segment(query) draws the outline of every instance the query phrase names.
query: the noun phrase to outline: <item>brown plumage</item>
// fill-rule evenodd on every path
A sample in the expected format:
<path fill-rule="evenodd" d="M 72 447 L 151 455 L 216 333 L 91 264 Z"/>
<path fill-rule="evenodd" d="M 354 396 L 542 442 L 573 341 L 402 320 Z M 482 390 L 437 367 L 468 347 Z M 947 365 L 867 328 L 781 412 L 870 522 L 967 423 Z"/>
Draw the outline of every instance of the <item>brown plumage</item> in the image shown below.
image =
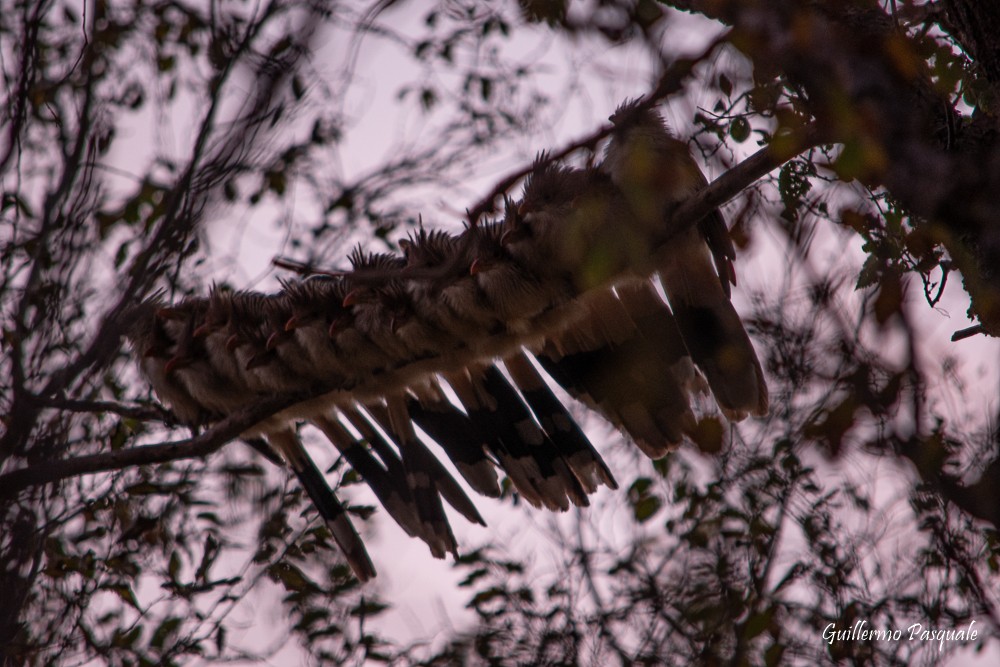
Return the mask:
<path fill-rule="evenodd" d="M 142 372 L 182 421 L 195 428 L 223 418 L 264 397 L 301 394 L 309 398 L 241 434 L 288 464 L 328 524 L 358 579 L 374 577 L 374 568 L 344 510 L 298 439 L 298 422 L 315 425 L 371 488 L 388 513 L 408 534 L 424 540 L 436 557 L 457 553 L 458 545 L 444 509 L 445 502 L 473 523 L 483 523 L 474 503 L 427 446 L 434 439 L 472 489 L 485 496 L 501 496 L 500 472 L 529 504 L 558 511 L 585 504 L 600 485 L 617 488 L 613 475 L 552 386 L 556 383 L 625 432 L 650 457 L 660 457 L 699 430 L 693 399 L 710 388 L 722 410 L 733 419 L 767 411 L 767 390 L 754 348 L 729 300 L 735 252 L 718 211 L 688 229 L 669 233 L 672 211 L 707 182 L 684 144 L 672 136 L 657 113 L 630 102 L 611 117 L 616 126 L 599 168 L 575 168 L 539 157 L 518 198 L 505 198 L 503 220 L 470 224 L 458 235 L 420 229 L 400 243 L 403 255 L 351 253 L 352 272 L 285 282 L 275 295 L 213 288 L 208 298 L 187 298 L 172 306 L 153 301 L 138 305 L 128 336 Z M 667 295 L 669 308 L 651 282 L 657 273 Z"/>
<path fill-rule="evenodd" d="M 277 429 L 268 434 L 268 440 L 275 449 L 280 452 L 294 472 L 327 525 L 355 575 L 362 583 L 376 577 L 376 572 L 362 541 L 346 513 L 345 509 L 338 501 L 321 473 L 307 453 L 294 430 L 289 428 Z"/>
<path fill-rule="evenodd" d="M 736 283 L 732 263 L 735 252 L 721 216 L 717 211 L 693 227 L 688 227 L 666 238 L 662 237 L 665 222 L 675 206 L 708 183 L 683 142 L 671 135 L 664 122 L 655 110 L 640 108 L 635 101 L 624 105 L 610 118 L 615 125 L 601 168 L 623 194 L 635 225 L 653 241 L 662 243 L 657 260 L 659 275 L 681 334 L 696 364 L 702 369 L 721 408 L 732 418 L 740 419 L 749 414 L 762 415 L 768 412 L 767 388 L 759 361 L 738 315 L 729 300 L 730 283 Z"/>
<path fill-rule="evenodd" d="M 197 401 L 175 375 L 167 373 L 166 364 L 174 356 L 176 343 L 167 333 L 164 321 L 155 315 L 156 311 L 164 305 L 158 300 L 149 300 L 141 303 L 134 307 L 130 326 L 126 332 L 126 336 L 131 346 L 140 369 L 161 399 L 166 402 L 180 421 L 187 426 L 196 426 L 206 421 L 205 407 Z"/>

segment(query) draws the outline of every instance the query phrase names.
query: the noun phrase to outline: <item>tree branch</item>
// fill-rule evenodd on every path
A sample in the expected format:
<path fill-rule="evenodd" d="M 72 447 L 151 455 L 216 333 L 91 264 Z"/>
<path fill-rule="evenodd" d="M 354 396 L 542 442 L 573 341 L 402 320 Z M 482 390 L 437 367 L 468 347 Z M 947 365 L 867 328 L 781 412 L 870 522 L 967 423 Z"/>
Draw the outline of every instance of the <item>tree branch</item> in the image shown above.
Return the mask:
<path fill-rule="evenodd" d="M 817 0 L 776 0 L 765 3 L 749 3 L 738 0 L 668 0 L 665 4 L 703 14 L 733 27 L 732 43 L 746 54 L 761 71 L 780 74 L 801 91 L 797 99 L 823 128 L 829 140 L 853 146 L 861 157 L 854 176 L 870 187 L 883 186 L 915 216 L 916 222 L 931 221 L 947 250 L 961 271 L 976 314 L 989 333 L 1000 333 L 1000 229 L 1000 204 L 994 194 L 1000 190 L 1000 136 L 993 116 L 978 109 L 971 119 L 961 116 L 951 99 L 940 91 L 920 52 L 921 46 L 911 41 L 902 27 L 876 2 L 821 2 Z"/>
<path fill-rule="evenodd" d="M 151 406 L 139 405 L 128 405 L 111 401 L 72 399 L 58 396 L 50 397 L 31 395 L 25 398 L 26 402 L 52 408 L 81 413 L 99 413 L 110 412 L 124 417 L 141 421 L 154 421 L 163 422 L 177 419 L 168 410 L 161 406 L 155 404 Z"/>
<path fill-rule="evenodd" d="M 671 234 L 696 223 L 707 215 L 732 199 L 752 184 L 796 155 L 827 142 L 823 139 L 819 130 L 814 124 L 803 128 L 800 132 L 782 136 L 724 173 L 679 206 L 673 216 Z"/>
<path fill-rule="evenodd" d="M 159 444 L 138 446 L 125 449 L 61 460 L 35 464 L 0 475 L 0 499 L 14 497 L 21 491 L 30 487 L 56 482 L 75 476 L 123 469 L 128 467 L 163 463 L 177 460 L 208 456 L 257 423 L 293 405 L 309 398 L 304 395 L 290 395 L 262 401 L 224 419 L 200 435 L 183 440 Z"/>

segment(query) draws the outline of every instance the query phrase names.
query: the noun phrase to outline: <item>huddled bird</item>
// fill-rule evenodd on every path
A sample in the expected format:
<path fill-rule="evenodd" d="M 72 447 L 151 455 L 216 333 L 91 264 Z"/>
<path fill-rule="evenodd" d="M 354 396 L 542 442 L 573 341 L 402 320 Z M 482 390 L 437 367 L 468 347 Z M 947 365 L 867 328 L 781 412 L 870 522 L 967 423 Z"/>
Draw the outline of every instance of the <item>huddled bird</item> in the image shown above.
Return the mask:
<path fill-rule="evenodd" d="M 576 167 L 539 156 L 518 198 L 506 197 L 498 220 L 472 221 L 457 235 L 420 228 L 400 242 L 401 254 L 350 253 L 351 270 L 284 281 L 280 292 L 269 294 L 213 287 L 207 297 L 189 297 L 171 305 L 154 298 L 136 305 L 128 337 L 142 373 L 181 421 L 197 429 L 267 397 L 296 394 L 311 397 L 247 430 L 242 436 L 291 469 L 329 527 L 356 577 L 365 582 L 376 570 L 346 512 L 302 443 L 300 428 L 309 424 L 324 435 L 406 533 L 423 540 L 436 558 L 459 550 L 444 508 L 447 504 L 470 522 L 486 525 L 464 489 L 499 498 L 505 476 L 516 495 L 535 507 L 561 511 L 584 505 L 599 486 L 618 488 L 613 474 L 556 391 L 557 386 L 617 426 L 649 457 L 661 458 L 698 431 L 695 397 L 712 394 L 723 415 L 733 421 L 768 412 L 767 386 L 755 350 L 730 299 L 736 252 L 719 210 L 690 226 L 670 225 L 676 207 L 708 183 L 685 143 L 674 136 L 652 104 L 636 99 L 616 109 L 602 162 L 596 166 Z M 438 445 L 466 485 L 457 481 L 428 445 Z"/>

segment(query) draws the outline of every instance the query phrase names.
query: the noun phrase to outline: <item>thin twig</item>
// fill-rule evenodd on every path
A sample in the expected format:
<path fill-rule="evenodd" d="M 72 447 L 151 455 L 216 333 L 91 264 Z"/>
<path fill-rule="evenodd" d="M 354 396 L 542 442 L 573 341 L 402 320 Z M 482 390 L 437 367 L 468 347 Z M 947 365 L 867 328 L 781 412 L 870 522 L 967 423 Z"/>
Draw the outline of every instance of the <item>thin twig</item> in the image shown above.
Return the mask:
<path fill-rule="evenodd" d="M 141 421 L 171 422 L 176 421 L 169 411 L 161 406 L 128 405 L 110 401 L 73 399 L 57 396 L 49 397 L 32 395 L 25 398 L 26 401 L 46 407 L 56 408 L 70 412 L 91 413 L 101 413 L 110 412 L 125 417 Z"/>
<path fill-rule="evenodd" d="M 956 331 L 952 336 L 950 341 L 955 342 L 980 334 L 986 334 L 986 329 L 981 323 L 958 331 Z"/>
<path fill-rule="evenodd" d="M 231 415 L 197 436 L 183 440 L 151 445 L 146 445 L 56 461 L 38 463 L 0 475 L 0 498 L 12 497 L 28 487 L 51 483 L 77 476 L 123 469 L 133 467 L 207 456 L 214 453 L 241 433 L 264 419 L 307 398 L 301 395 L 290 395 L 263 401 Z"/>

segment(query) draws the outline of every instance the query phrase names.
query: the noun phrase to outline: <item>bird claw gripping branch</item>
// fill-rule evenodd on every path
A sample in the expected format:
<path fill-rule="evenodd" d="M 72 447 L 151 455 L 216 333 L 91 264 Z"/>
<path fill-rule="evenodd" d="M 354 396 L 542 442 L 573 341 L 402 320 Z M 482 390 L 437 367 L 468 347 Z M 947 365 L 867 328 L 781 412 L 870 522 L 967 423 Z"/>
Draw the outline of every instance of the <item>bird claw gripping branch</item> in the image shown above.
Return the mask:
<path fill-rule="evenodd" d="M 157 393 L 186 424 L 199 425 L 218 420 L 263 397 L 303 392 L 316 397 L 260 422 L 243 436 L 265 439 L 299 478 L 360 581 L 376 574 L 358 533 L 299 440 L 296 423 L 304 421 L 318 428 L 368 484 L 387 511 L 409 535 L 423 539 L 437 558 L 458 549 L 443 508 L 445 502 L 473 523 L 484 523 L 465 491 L 426 446 L 415 426 L 438 443 L 471 490 L 492 497 L 501 495 L 498 468 L 530 505 L 556 510 L 585 504 L 600 484 L 617 488 L 613 475 L 542 373 L 629 435 L 647 456 L 662 457 L 699 426 L 690 404 L 694 394 L 710 389 L 723 413 L 733 420 L 768 412 L 767 389 L 758 359 L 729 297 L 735 252 L 719 212 L 672 235 L 663 231 L 673 208 L 707 183 L 684 143 L 672 137 L 658 113 L 627 102 L 610 118 L 615 125 L 601 166 L 579 170 L 540 159 L 527 179 L 520 201 L 507 200 L 503 219 L 470 226 L 457 236 L 421 229 L 401 244 L 403 255 L 352 253 L 353 271 L 285 282 L 277 294 L 221 290 L 171 305 L 150 301 L 138 305 L 129 338 L 143 372 Z M 669 300 L 669 308 L 651 282 L 657 275 Z"/>

